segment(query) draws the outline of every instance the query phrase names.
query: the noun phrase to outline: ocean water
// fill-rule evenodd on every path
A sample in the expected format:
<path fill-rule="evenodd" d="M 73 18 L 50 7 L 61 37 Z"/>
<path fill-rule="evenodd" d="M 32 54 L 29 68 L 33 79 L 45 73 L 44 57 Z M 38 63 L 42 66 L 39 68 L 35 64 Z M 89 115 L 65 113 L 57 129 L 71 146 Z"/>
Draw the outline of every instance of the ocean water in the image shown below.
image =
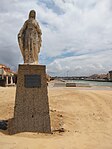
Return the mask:
<path fill-rule="evenodd" d="M 78 80 L 67 80 L 67 82 L 80 83 L 87 84 L 91 86 L 103 86 L 112 87 L 112 82 L 104 82 L 92 81 Z"/>

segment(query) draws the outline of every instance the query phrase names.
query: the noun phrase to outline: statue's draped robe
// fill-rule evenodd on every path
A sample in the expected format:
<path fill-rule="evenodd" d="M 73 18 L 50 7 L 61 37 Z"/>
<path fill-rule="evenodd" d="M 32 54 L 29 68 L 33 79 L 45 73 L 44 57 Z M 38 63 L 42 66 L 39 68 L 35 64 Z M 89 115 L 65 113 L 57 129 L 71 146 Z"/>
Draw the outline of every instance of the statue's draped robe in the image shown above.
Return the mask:
<path fill-rule="evenodd" d="M 38 62 L 38 53 L 40 52 L 41 42 L 41 34 L 42 34 L 39 26 L 36 20 L 31 18 L 27 20 L 24 24 L 22 28 L 19 33 L 20 38 L 18 38 L 19 42 L 19 45 L 24 59 L 24 63 L 32 63 L 37 64 Z"/>

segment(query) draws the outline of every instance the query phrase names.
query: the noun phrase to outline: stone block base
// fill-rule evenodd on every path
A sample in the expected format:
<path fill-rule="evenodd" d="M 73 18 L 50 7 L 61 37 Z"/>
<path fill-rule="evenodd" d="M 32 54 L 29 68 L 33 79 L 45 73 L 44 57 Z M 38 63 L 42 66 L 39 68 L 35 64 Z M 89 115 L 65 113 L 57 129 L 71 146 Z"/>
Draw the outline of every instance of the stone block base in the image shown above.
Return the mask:
<path fill-rule="evenodd" d="M 45 66 L 41 65 L 19 65 L 18 74 L 17 86 L 16 93 L 15 103 L 14 112 L 14 118 L 9 121 L 8 128 L 9 134 L 13 134 L 23 132 L 34 132 L 47 133 L 51 133 L 50 119 L 49 112 L 49 105 L 48 100 L 47 89 L 46 70 Z"/>

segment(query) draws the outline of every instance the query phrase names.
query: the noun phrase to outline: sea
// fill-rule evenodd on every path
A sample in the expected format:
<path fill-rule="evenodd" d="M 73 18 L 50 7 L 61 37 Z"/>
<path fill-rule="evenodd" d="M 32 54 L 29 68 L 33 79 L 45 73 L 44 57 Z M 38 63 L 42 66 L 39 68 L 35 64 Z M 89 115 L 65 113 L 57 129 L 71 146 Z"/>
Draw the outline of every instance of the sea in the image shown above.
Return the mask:
<path fill-rule="evenodd" d="M 66 82 L 74 83 L 78 83 L 87 84 L 91 86 L 99 86 L 106 87 L 104 86 L 108 87 L 112 87 L 112 82 L 105 82 L 93 81 L 79 80 L 66 80 Z"/>

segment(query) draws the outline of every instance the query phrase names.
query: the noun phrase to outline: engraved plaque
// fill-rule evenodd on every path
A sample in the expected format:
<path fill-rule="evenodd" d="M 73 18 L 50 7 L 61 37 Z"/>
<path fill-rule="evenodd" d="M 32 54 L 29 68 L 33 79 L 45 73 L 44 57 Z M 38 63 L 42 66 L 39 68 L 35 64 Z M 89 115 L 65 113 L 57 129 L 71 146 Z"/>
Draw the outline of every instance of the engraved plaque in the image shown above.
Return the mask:
<path fill-rule="evenodd" d="M 41 76 L 36 74 L 32 74 L 34 75 L 24 75 L 24 86 L 27 88 L 40 88 L 41 86 Z"/>

